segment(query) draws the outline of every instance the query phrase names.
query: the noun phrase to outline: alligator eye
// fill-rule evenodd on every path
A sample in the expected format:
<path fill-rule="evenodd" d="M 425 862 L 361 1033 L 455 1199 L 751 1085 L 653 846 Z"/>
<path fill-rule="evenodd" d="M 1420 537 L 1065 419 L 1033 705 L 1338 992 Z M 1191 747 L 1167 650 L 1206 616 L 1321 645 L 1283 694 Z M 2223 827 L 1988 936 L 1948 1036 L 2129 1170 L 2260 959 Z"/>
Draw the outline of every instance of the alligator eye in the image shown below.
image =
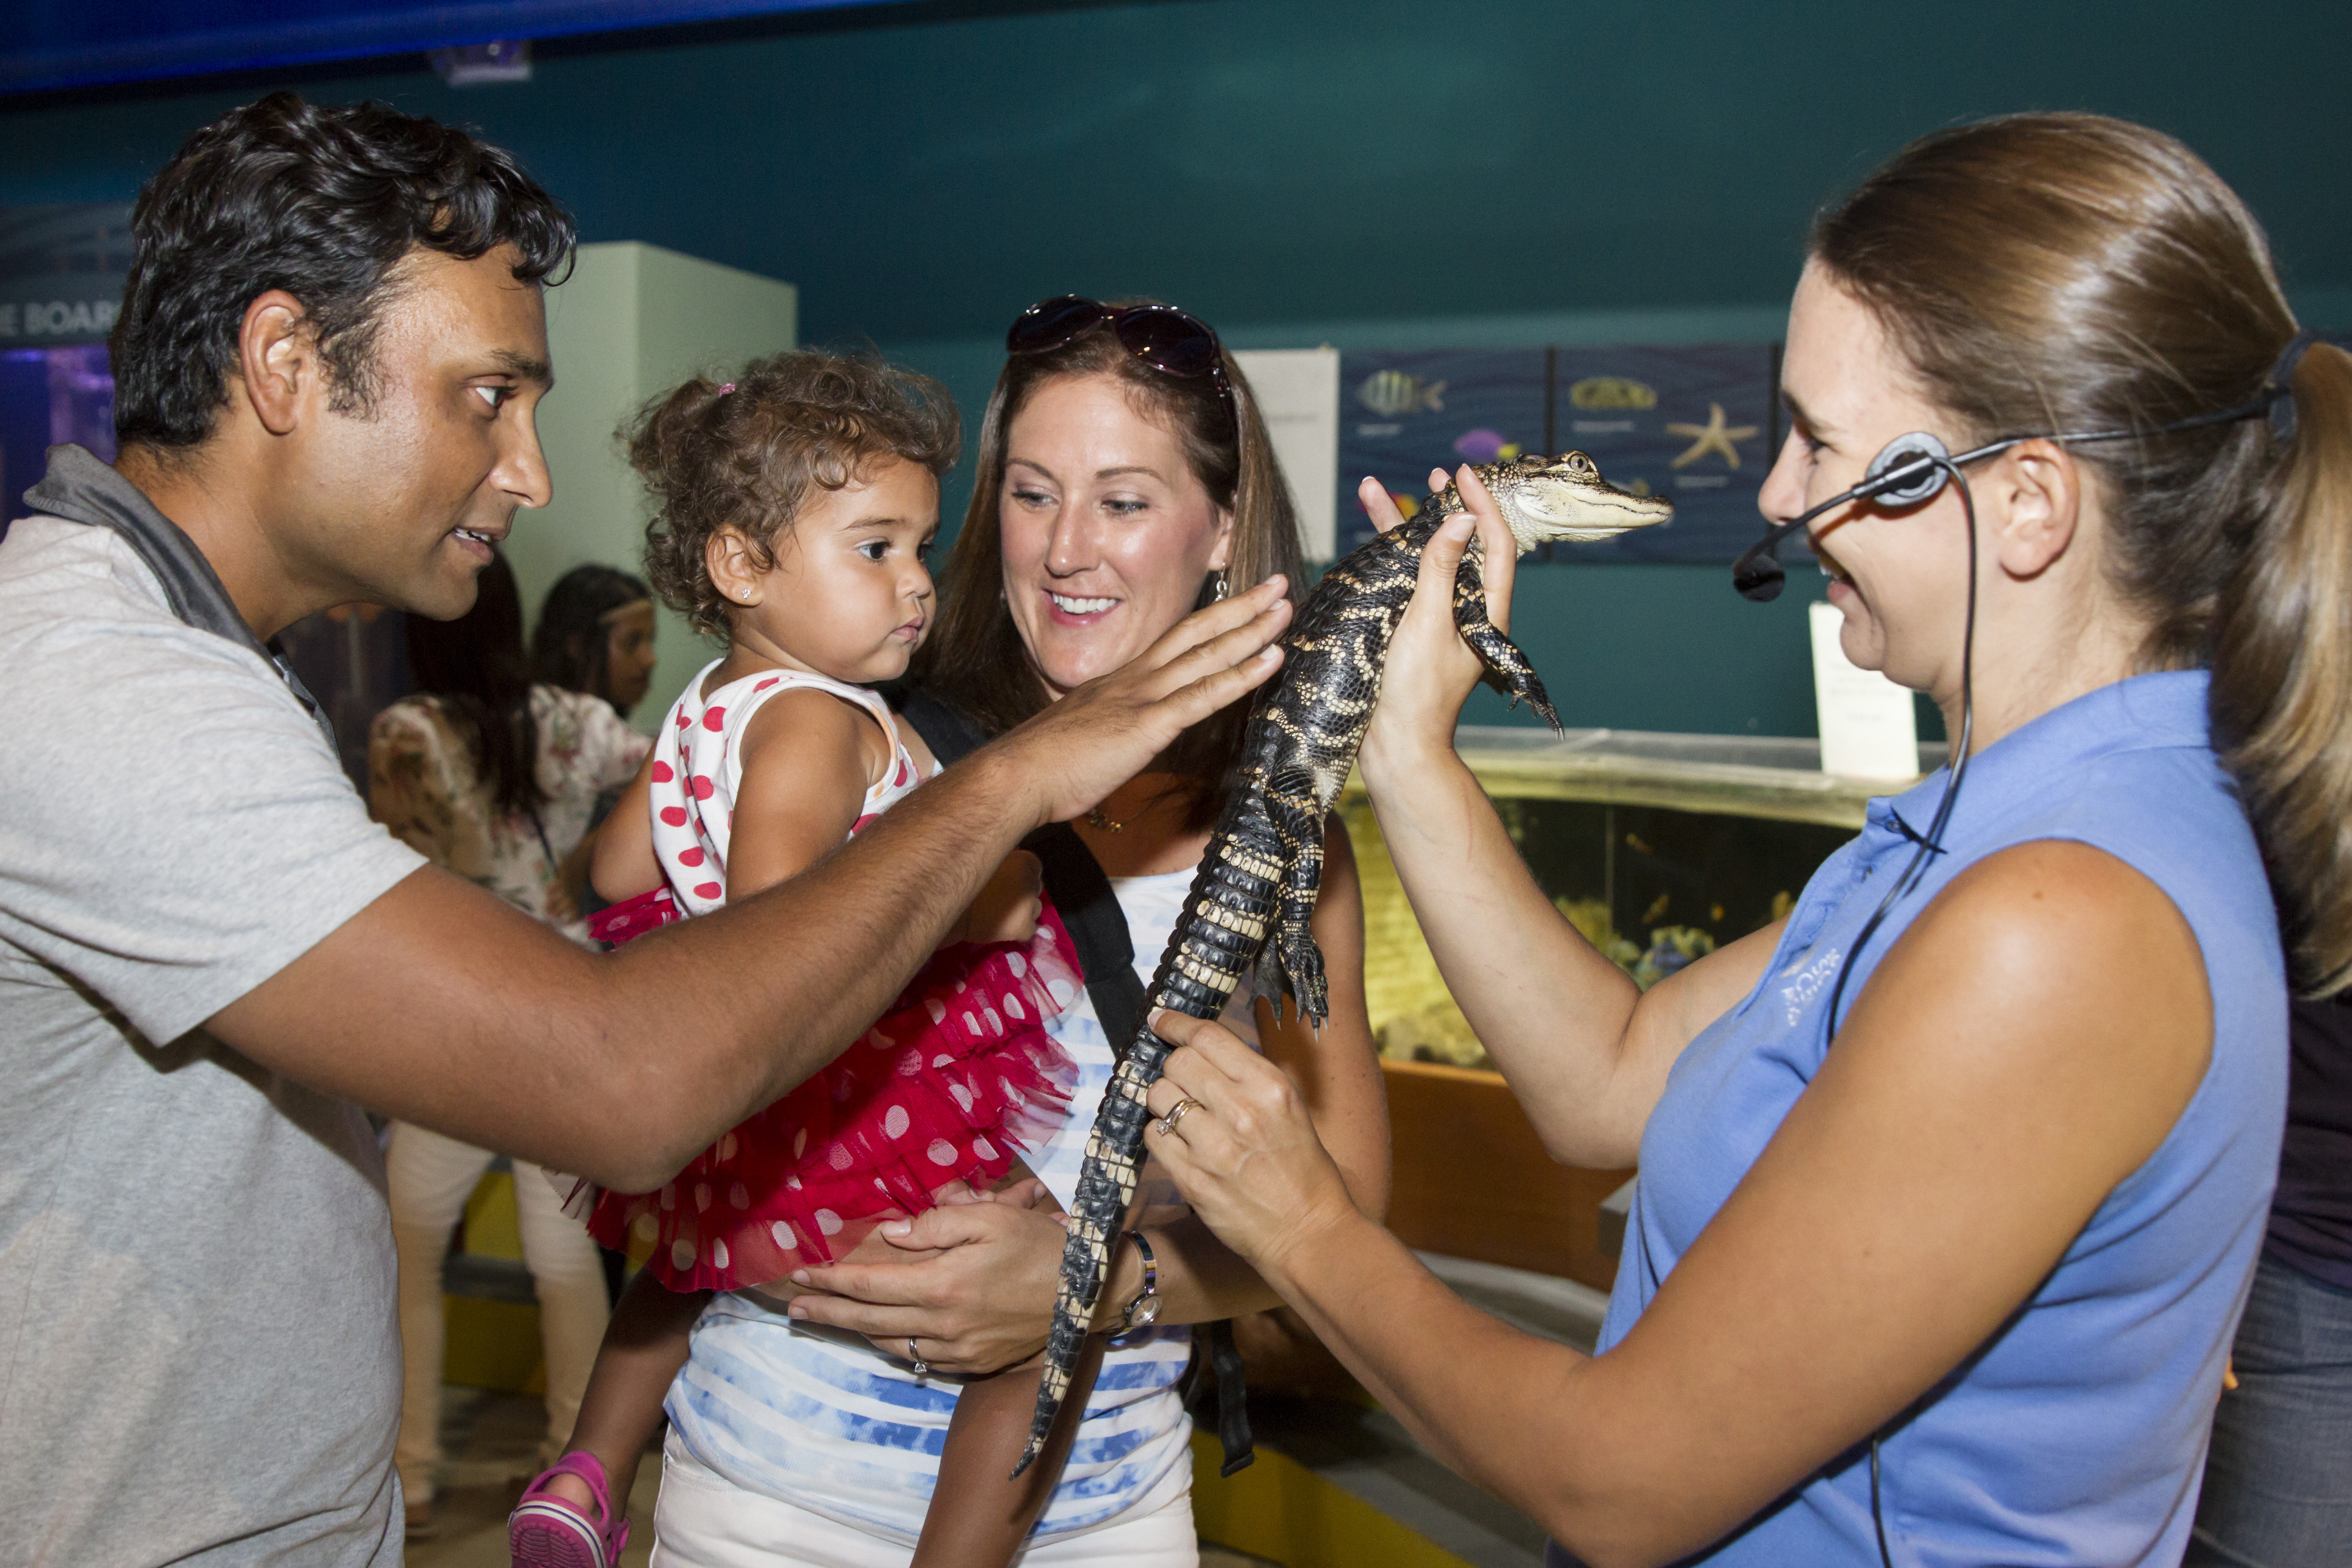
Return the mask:
<path fill-rule="evenodd" d="M 1582 475 L 1588 475 L 1595 472 L 1595 466 L 1588 457 L 1580 453 L 1571 454 L 1568 465 L 1571 472 Z"/>

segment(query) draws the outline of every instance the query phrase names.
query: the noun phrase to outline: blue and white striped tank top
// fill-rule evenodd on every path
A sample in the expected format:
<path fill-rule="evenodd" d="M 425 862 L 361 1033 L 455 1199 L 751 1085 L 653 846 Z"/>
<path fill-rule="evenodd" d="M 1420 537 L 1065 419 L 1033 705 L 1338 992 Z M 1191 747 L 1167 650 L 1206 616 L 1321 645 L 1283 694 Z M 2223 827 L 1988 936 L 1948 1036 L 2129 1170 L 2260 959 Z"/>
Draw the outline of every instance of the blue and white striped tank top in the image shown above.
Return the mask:
<path fill-rule="evenodd" d="M 716 1296 L 693 1331 L 689 1361 L 670 1388 L 665 1405 L 677 1436 L 703 1465 L 734 1484 L 900 1543 L 914 1543 L 929 1503 L 959 1384 L 940 1377 L 916 1380 L 907 1363 L 878 1353 L 862 1338 L 799 1323 L 746 1293 Z M 1187 1327 L 1146 1329 L 1112 1341 L 1060 1482 L 1032 1537 L 1043 1540 L 1093 1527 L 1131 1510 L 1156 1510 L 1189 1489 L 1191 1423 L 1173 1389 L 1192 1353 Z M 1083 991 L 1049 1027 L 1078 1068 L 1069 1117 L 1044 1148 L 1032 1151 L 1030 1165 L 1066 1207 L 1072 1202 L 1086 1141 L 1115 1065 L 1115 1052 Z M 1112 880 L 1130 928 L 1138 971 L 1149 984 L 1194 874 L 1189 870 Z M 1246 1040 L 1255 1039 L 1244 987 L 1223 1021 Z"/>

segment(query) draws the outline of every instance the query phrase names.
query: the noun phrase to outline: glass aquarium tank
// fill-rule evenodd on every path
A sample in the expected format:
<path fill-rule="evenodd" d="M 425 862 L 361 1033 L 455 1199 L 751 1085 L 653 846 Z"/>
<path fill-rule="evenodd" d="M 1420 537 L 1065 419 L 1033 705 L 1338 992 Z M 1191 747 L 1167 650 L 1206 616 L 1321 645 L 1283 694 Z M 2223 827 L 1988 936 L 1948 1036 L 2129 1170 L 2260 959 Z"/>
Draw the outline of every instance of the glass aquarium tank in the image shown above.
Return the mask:
<path fill-rule="evenodd" d="M 1547 731 L 1464 726 L 1456 747 L 1480 781 L 1538 885 L 1574 926 L 1645 989 L 1686 963 L 1786 914 L 1818 865 L 1861 828 L 1867 799 L 1904 788 L 1909 781 L 1860 781 L 1822 774 L 1815 741 L 1580 730 L 1557 737 Z M 1446 990 L 1401 887 L 1360 782 L 1352 782 L 1340 805 L 1361 869 L 1367 925 L 1366 986 L 1371 1024 L 1385 1058 L 1484 1068 L 1487 1058 Z M 1939 766 L 1941 747 L 1923 747 L 1923 765 Z"/>

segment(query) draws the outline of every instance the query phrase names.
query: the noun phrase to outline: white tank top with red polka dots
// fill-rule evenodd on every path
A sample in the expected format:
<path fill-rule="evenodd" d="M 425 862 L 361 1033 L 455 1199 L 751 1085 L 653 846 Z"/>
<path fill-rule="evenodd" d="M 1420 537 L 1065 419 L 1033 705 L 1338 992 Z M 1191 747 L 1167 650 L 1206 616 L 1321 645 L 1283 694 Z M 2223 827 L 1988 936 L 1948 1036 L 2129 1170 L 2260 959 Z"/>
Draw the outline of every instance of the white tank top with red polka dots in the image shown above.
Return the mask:
<path fill-rule="evenodd" d="M 733 807 L 741 779 L 740 737 L 759 707 L 781 692 L 803 688 L 824 690 L 870 713 L 891 742 L 892 763 L 885 780 L 866 791 L 853 835 L 921 783 L 921 775 L 882 699 L 872 690 L 812 673 L 772 668 L 705 692 L 704 684 L 722 661 L 715 661 L 689 682 L 656 738 L 649 779 L 653 846 L 677 903 L 688 915 L 705 914 L 725 903 L 725 870 Z"/>

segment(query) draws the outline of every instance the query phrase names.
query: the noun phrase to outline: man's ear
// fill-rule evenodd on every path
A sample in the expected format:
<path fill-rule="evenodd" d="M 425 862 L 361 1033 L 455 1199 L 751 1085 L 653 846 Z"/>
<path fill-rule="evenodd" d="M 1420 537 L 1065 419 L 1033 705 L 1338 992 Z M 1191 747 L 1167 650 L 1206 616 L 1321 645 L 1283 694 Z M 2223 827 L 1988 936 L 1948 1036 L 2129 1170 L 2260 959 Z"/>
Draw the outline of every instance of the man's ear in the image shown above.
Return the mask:
<path fill-rule="evenodd" d="M 272 435 L 285 436 L 294 429 L 303 403 L 323 375 L 309 316 L 299 300 L 284 289 L 273 289 L 257 296 L 247 308 L 238 336 L 240 393 L 260 424 Z"/>
<path fill-rule="evenodd" d="M 2013 577 L 2033 579 L 2067 552 L 2081 524 L 2086 478 L 2075 458 L 2056 443 L 2036 439 L 2026 441 L 2004 455 L 2000 467 L 1997 494 L 2000 505 L 1993 523 L 1993 543 L 2000 566 Z"/>

